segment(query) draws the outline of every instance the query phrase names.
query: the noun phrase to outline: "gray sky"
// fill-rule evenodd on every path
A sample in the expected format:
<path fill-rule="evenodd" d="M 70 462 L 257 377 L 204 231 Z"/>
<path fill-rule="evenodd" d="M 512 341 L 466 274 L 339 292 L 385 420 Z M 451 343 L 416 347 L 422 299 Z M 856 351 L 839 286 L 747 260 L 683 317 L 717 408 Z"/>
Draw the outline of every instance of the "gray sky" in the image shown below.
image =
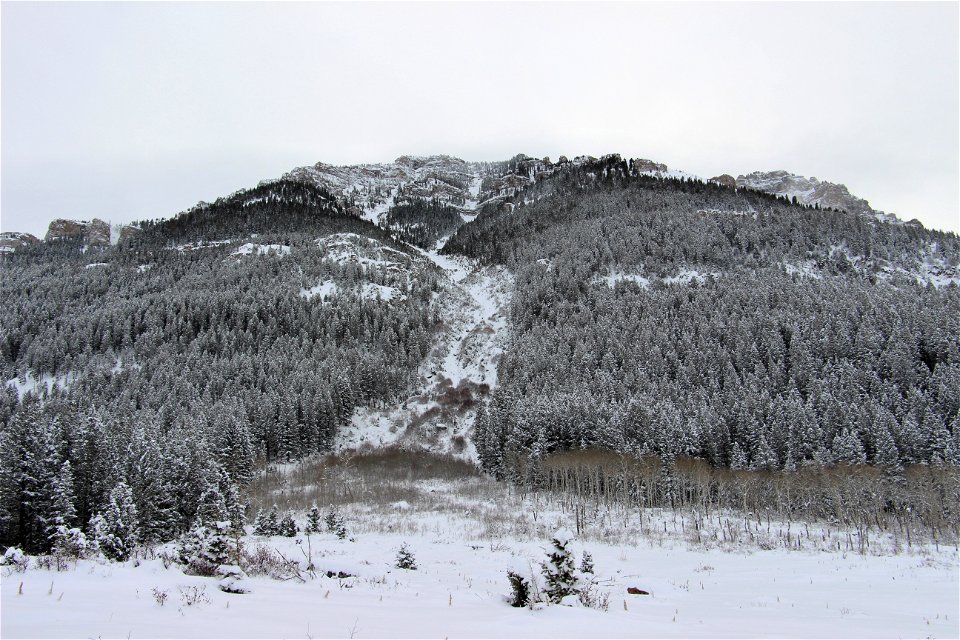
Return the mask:
<path fill-rule="evenodd" d="M 520 152 L 540 156 L 617 153 L 656 160 L 703 176 L 780 169 L 845 184 L 873 206 L 932 227 L 958 231 L 960 8 L 957 2 L 736 4 L 460 3 L 428 4 L 2 3 L 2 123 L 2 229 L 43 234 L 50 219 L 99 217 L 116 222 L 170 216 L 192 205 L 320 160 L 336 164 L 389 161 L 402 154 L 448 153 L 470 160 L 504 160 Z"/>

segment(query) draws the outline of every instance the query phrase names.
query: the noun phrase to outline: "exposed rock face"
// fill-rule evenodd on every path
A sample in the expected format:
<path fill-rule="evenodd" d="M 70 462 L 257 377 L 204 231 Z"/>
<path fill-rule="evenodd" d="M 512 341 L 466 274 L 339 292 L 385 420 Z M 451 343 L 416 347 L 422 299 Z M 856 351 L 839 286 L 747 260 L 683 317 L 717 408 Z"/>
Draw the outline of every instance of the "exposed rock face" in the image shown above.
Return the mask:
<path fill-rule="evenodd" d="M 639 172 L 656 173 L 666 173 L 668 169 L 667 165 L 653 162 L 653 161 L 646 159 L 634 159 L 633 162 L 634 169 Z"/>
<path fill-rule="evenodd" d="M 50 222 L 45 239 L 47 241 L 81 238 L 86 245 L 93 245 L 106 246 L 110 244 L 111 233 L 109 224 L 103 220 L 95 219 L 89 222 L 60 219 Z"/>
<path fill-rule="evenodd" d="M 808 178 L 780 170 L 769 172 L 756 172 L 738 177 L 735 184 L 739 187 L 746 187 L 773 194 L 796 198 L 802 204 L 813 205 L 817 204 L 822 208 L 832 208 L 856 214 L 874 216 L 879 213 L 872 209 L 867 201 L 852 195 L 844 185 L 820 181 L 814 177 Z"/>
<path fill-rule="evenodd" d="M 16 249 L 39 242 L 39 239 L 29 233 L 17 232 L 2 232 L 0 235 L 0 253 L 9 252 L 14 252 Z"/>
<path fill-rule="evenodd" d="M 398 158 L 392 163 L 337 166 L 320 162 L 311 166 L 295 168 L 282 178 L 306 182 L 323 188 L 338 196 L 355 204 L 361 216 L 376 222 L 393 205 L 418 199 L 435 200 L 448 205 L 470 209 L 475 205 L 476 185 L 479 174 L 478 165 L 447 155 L 421 157 L 404 155 Z"/>
<path fill-rule="evenodd" d="M 132 237 L 141 231 L 139 226 L 127 224 L 115 226 L 117 242 L 123 242 Z"/>
<path fill-rule="evenodd" d="M 713 182 L 725 187 L 733 189 L 737 188 L 737 180 L 732 176 L 728 174 L 721 174 L 723 175 L 716 176 L 710 179 L 710 182 Z"/>

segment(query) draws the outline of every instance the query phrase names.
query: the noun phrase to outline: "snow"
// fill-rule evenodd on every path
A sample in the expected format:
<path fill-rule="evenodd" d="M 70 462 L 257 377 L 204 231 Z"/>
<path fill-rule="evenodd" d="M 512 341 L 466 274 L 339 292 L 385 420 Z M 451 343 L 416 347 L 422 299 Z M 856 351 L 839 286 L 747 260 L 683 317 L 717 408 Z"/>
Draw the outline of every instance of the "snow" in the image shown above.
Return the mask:
<path fill-rule="evenodd" d="M 308 289 L 300 289 L 300 296 L 309 300 L 318 295 L 321 300 L 325 300 L 333 296 L 338 290 L 336 283 L 328 280 Z"/>
<path fill-rule="evenodd" d="M 375 240 L 363 237 L 353 233 L 336 233 L 316 240 L 318 247 L 325 252 L 325 259 L 340 264 L 351 262 L 367 267 L 372 266 L 379 267 L 389 270 L 405 270 L 405 266 L 411 257 L 406 254 L 390 248 Z"/>
<path fill-rule="evenodd" d="M 611 290 L 619 282 L 630 282 L 634 283 L 640 287 L 645 289 L 649 287 L 651 281 L 646 277 L 636 273 L 627 273 L 614 269 L 612 269 L 607 276 L 595 276 L 594 282 L 606 284 Z"/>
<path fill-rule="evenodd" d="M 227 239 L 229 240 L 207 241 L 201 241 L 197 243 L 189 243 L 172 247 L 172 249 L 177 250 L 181 252 L 188 251 L 212 248 L 215 248 L 232 243 L 234 241 Z"/>
<path fill-rule="evenodd" d="M 474 408 L 463 404 L 463 397 L 471 398 L 488 393 L 497 384 L 497 368 L 508 333 L 509 308 L 514 278 L 506 269 L 485 267 L 465 258 L 440 255 L 445 238 L 431 251 L 420 250 L 421 254 L 441 271 L 441 287 L 433 302 L 444 322 L 433 340 L 434 346 L 420 367 L 417 386 L 411 396 L 398 405 L 379 407 L 361 407 L 356 410 L 349 425 L 338 433 L 334 449 L 341 452 L 400 443 L 450 452 L 472 460 L 476 459 L 476 450 L 467 437 L 473 424 Z"/>
<path fill-rule="evenodd" d="M 704 548 L 660 531 L 672 521 L 649 510 L 646 529 L 638 531 L 636 522 L 596 525 L 569 543 L 577 562 L 585 549 L 594 557 L 596 591 L 608 598 L 609 609 L 541 604 L 531 608 L 511 608 L 506 571 L 538 574 L 556 528 L 572 528 L 574 516 L 528 496 L 524 499 L 504 487 L 493 489 L 489 480 L 432 482 L 419 498 L 370 503 L 361 490 L 355 503 L 340 508 L 352 540 L 339 540 L 327 533 L 294 538 L 245 536 L 248 551 L 262 545 L 298 563 L 302 579 L 276 580 L 263 575 L 234 575 L 231 583 L 249 591 L 241 595 L 218 590 L 221 577 L 186 576 L 177 565 L 152 556 L 120 564 L 84 559 L 66 570 L 2 567 L 0 636 L 33 638 L 76 637 L 252 638 L 271 637 L 530 637 L 534 638 L 613 637 L 958 637 L 958 557 L 956 548 L 915 547 L 912 553 L 869 555 L 824 551 L 758 550 L 744 547 Z M 405 543 L 414 555 L 418 570 L 399 570 L 395 565 L 398 548 Z M 650 595 L 629 595 L 631 586 Z M 397 488 L 409 490 L 418 485 L 412 481 Z"/>
<path fill-rule="evenodd" d="M 143 273 L 147 271 L 151 268 L 152 268 L 153 264 L 145 264 L 143 265 L 139 265 L 138 264 L 137 269 L 139 273 Z"/>
<path fill-rule="evenodd" d="M 361 217 L 377 225 L 381 225 L 382 219 L 389 211 L 393 207 L 398 190 L 398 188 L 392 188 L 389 195 L 383 202 L 378 203 L 371 207 L 365 208 Z"/>
<path fill-rule="evenodd" d="M 816 267 L 816 263 L 810 260 L 797 264 L 787 263 L 783 263 L 784 271 L 789 275 L 794 275 L 795 274 L 803 278 L 818 279 L 816 280 L 822 279 L 822 275 L 818 271 Z"/>
<path fill-rule="evenodd" d="M 364 283 L 361 288 L 361 298 L 368 300 L 377 300 L 390 301 L 396 299 L 401 299 L 405 298 L 398 289 L 388 286 L 370 283 Z"/>
<path fill-rule="evenodd" d="M 97 267 L 102 267 L 109 266 L 109 263 L 99 262 L 97 263 L 92 263 L 85 265 L 84 269 L 89 269 Z"/>
<path fill-rule="evenodd" d="M 716 272 L 704 273 L 691 269 L 682 269 L 677 275 L 661 278 L 665 284 L 672 285 L 678 284 L 681 285 L 686 285 L 695 280 L 702 285 L 705 282 L 707 277 L 711 277 L 716 278 L 720 277 L 720 273 Z"/>
<path fill-rule="evenodd" d="M 406 298 L 397 288 L 372 283 L 363 283 L 357 291 L 361 299 L 368 300 L 379 300 L 387 302 Z M 309 300 L 318 296 L 321 300 L 325 301 L 333 297 L 341 288 L 331 280 L 327 280 L 309 289 L 301 288 L 299 295 Z"/>
<path fill-rule="evenodd" d="M 51 393 L 54 387 L 63 390 L 68 389 L 72 381 L 71 375 L 67 374 L 62 374 L 55 377 L 48 374 L 43 374 L 38 380 L 31 372 L 27 372 L 22 382 L 19 378 L 13 378 L 6 381 L 5 385 L 14 388 L 18 394 L 18 399 L 22 399 L 25 394 L 29 392 L 34 394 Z"/>
<path fill-rule="evenodd" d="M 231 255 L 267 255 L 272 253 L 281 256 L 289 255 L 291 251 L 291 247 L 285 245 L 275 244 L 271 244 L 265 245 L 261 244 L 245 243 L 237 248 Z"/>
<path fill-rule="evenodd" d="M 557 541 L 560 545 L 565 547 L 573 541 L 575 537 L 573 533 L 569 529 L 565 528 L 560 528 L 553 534 L 552 539 Z"/>

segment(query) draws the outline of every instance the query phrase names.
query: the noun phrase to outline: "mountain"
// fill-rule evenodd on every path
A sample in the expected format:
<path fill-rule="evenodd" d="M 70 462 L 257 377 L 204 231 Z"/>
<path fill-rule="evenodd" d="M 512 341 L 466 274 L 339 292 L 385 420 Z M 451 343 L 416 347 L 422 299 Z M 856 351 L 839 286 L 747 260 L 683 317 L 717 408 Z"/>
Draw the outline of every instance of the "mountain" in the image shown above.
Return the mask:
<path fill-rule="evenodd" d="M 537 487 L 565 451 L 604 450 L 673 470 L 696 460 L 720 469 L 778 472 L 870 464 L 890 469 L 960 463 L 960 242 L 956 235 L 896 224 L 813 200 L 792 202 L 768 190 L 803 187 L 796 179 L 704 180 L 648 160 L 619 157 L 533 158 L 522 154 L 502 162 L 472 163 L 447 156 L 401 157 L 393 163 L 344 167 L 316 164 L 197 206 L 166 220 L 141 222 L 113 243 L 107 223 L 58 224 L 46 242 L 24 242 L 0 255 L 0 381 L 0 538 L 43 550 L 52 514 L 38 506 L 24 512 L 24 476 L 51 488 L 68 461 L 75 489 L 73 522 L 87 523 L 121 477 L 136 479 L 132 490 L 146 540 L 163 541 L 191 526 L 205 491 L 245 484 L 257 466 L 333 451 L 345 454 L 388 445 L 430 449 L 477 463 L 494 476 Z M 842 192 L 818 181 L 809 198 Z"/>
<path fill-rule="evenodd" d="M 814 177 L 804 177 L 781 170 L 766 172 L 759 171 L 746 175 L 737 176 L 735 183 L 738 188 L 748 188 L 790 198 L 797 198 L 798 202 L 808 205 L 817 205 L 822 208 L 829 208 L 874 218 L 891 223 L 900 222 L 895 215 L 874 210 L 867 201 L 851 194 L 845 185 L 822 181 Z"/>

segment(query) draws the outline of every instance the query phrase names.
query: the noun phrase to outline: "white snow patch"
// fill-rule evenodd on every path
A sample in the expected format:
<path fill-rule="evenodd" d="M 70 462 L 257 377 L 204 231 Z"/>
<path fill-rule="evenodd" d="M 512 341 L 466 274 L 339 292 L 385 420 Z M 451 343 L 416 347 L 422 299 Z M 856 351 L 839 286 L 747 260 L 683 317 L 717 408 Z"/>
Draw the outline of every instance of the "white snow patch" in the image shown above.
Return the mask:
<path fill-rule="evenodd" d="M 611 270 L 607 276 L 595 276 L 594 283 L 605 283 L 610 289 L 614 288 L 618 282 L 631 282 L 644 289 L 648 288 L 650 284 L 650 280 L 646 277 L 637 273 L 628 273 L 617 270 Z"/>
<path fill-rule="evenodd" d="M 300 296 L 309 300 L 318 295 L 321 300 L 325 300 L 333 296 L 338 290 L 336 283 L 328 280 L 308 289 L 301 288 L 300 292 Z"/>
<path fill-rule="evenodd" d="M 373 283 L 363 283 L 357 291 L 360 298 L 366 300 L 378 300 L 386 302 L 397 300 L 402 300 L 406 298 L 397 288 Z M 325 302 L 343 289 L 331 280 L 327 280 L 309 289 L 301 288 L 299 295 L 309 300 L 317 296 Z"/>
<path fill-rule="evenodd" d="M 720 273 L 716 272 L 702 273 L 696 270 L 689 269 L 685 269 L 680 271 L 677 275 L 662 278 L 662 282 L 669 285 L 686 285 L 695 280 L 702 285 L 710 275 L 714 278 L 720 277 Z"/>
<path fill-rule="evenodd" d="M 403 299 L 406 297 L 401 294 L 399 290 L 393 287 L 383 285 L 368 283 L 364 283 L 361 288 L 361 298 L 368 300 L 377 300 L 390 301 L 394 299 Z"/>
<path fill-rule="evenodd" d="M 76 375 L 66 374 L 62 374 L 55 376 L 44 374 L 38 379 L 32 373 L 28 372 L 22 378 L 13 378 L 6 381 L 4 385 L 15 388 L 19 399 L 29 392 L 37 395 L 41 393 L 51 393 L 54 387 L 63 390 L 69 389 Z"/>
<path fill-rule="evenodd" d="M 99 263 L 92 263 L 85 265 L 84 269 L 89 269 L 97 267 L 104 267 L 109 266 L 109 263 L 101 262 L 97 262 Z"/>
<path fill-rule="evenodd" d="M 804 262 L 796 264 L 787 263 L 783 263 L 784 271 L 789 275 L 798 275 L 799 277 L 819 280 L 822 279 L 822 275 L 818 272 L 815 261 L 809 260 Z"/>
<path fill-rule="evenodd" d="M 189 243 L 172 247 L 169 248 L 180 252 L 204 249 L 215 248 L 232 243 L 234 241 L 227 239 L 229 240 L 209 241 L 202 241 L 195 243 Z"/>
<path fill-rule="evenodd" d="M 245 243 L 237 248 L 231 255 L 262 255 L 275 254 L 282 257 L 291 254 L 291 247 L 285 245 L 275 244 L 269 244 L 265 245 L 261 244 Z"/>

